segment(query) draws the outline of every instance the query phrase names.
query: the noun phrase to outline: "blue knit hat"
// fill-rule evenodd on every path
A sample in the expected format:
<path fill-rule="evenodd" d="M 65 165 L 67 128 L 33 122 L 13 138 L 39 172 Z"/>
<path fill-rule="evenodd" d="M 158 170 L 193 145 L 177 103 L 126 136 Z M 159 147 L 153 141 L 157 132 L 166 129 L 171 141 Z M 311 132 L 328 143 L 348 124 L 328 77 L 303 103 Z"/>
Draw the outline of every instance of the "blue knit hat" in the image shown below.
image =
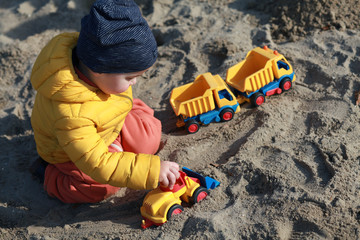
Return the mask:
<path fill-rule="evenodd" d="M 146 21 L 142 16 L 139 8 L 133 0 L 98 0 L 91 6 L 90 14 L 82 18 L 81 25 L 81 30 L 77 45 L 76 52 L 79 59 L 88 67 L 93 71 L 99 73 L 125 73 L 142 71 L 152 66 L 156 60 L 157 56 L 157 45 L 154 37 Z"/>

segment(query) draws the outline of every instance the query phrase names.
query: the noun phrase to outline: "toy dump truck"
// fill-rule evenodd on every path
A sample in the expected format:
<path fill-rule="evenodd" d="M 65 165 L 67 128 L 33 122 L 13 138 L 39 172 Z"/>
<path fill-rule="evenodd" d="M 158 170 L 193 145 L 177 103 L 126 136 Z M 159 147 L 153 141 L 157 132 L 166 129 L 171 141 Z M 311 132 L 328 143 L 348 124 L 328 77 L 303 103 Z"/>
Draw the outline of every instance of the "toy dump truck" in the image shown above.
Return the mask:
<path fill-rule="evenodd" d="M 292 82 L 295 81 L 296 77 L 291 66 L 284 56 L 266 46 L 262 48 L 258 47 L 249 52 L 244 60 L 229 68 L 226 75 L 226 82 L 218 75 L 213 75 L 209 73 L 202 74 L 197 77 L 193 83 L 189 83 L 173 89 L 170 98 L 170 103 L 175 113 L 179 118 L 177 125 L 179 127 L 185 126 L 188 133 L 195 133 L 198 131 L 200 124 L 206 125 L 212 122 L 228 121 L 232 119 L 234 114 L 240 111 L 240 104 L 246 101 L 257 107 L 265 102 L 265 96 L 282 93 L 289 90 L 292 86 Z M 228 86 L 228 84 L 233 88 L 233 93 Z"/>
<path fill-rule="evenodd" d="M 186 126 L 188 133 L 195 133 L 198 131 L 200 123 L 206 125 L 212 122 L 228 121 L 232 119 L 234 114 L 240 111 L 240 107 L 234 95 L 224 81 L 219 75 L 213 75 L 210 73 L 206 73 L 198 76 L 193 83 L 190 83 L 173 89 L 170 98 L 170 102 L 176 115 L 180 117 L 177 123 L 177 127 Z"/>
<path fill-rule="evenodd" d="M 291 66 L 285 58 L 285 57 L 277 52 L 272 50 L 266 46 L 262 48 L 258 47 L 247 53 L 246 59 L 228 69 L 225 82 L 235 89 L 234 91 L 237 96 L 237 99 L 240 104 L 246 101 L 250 102 L 255 108 L 265 102 L 265 96 L 269 96 L 275 94 L 279 94 L 290 89 L 292 86 L 292 82 L 295 81 L 296 77 Z"/>

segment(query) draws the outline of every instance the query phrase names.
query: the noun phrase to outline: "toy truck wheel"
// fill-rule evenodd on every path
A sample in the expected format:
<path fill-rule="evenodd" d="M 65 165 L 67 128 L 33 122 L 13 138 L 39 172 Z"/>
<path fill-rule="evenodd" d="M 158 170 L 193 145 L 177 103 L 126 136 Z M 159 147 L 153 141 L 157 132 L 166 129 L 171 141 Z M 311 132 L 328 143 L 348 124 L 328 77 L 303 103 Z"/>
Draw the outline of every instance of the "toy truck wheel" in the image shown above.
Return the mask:
<path fill-rule="evenodd" d="M 194 133 L 198 132 L 199 128 L 200 127 L 198 122 L 192 119 L 188 121 L 187 120 L 186 127 L 187 132 L 191 134 Z"/>
<path fill-rule="evenodd" d="M 225 109 L 221 111 L 220 116 L 221 120 L 225 122 L 225 121 L 229 121 L 232 120 L 232 119 L 234 115 L 234 111 L 231 109 Z"/>
<path fill-rule="evenodd" d="M 252 105 L 252 106 L 257 107 L 264 103 L 265 102 L 265 98 L 264 94 L 263 94 L 259 92 L 258 92 L 254 94 L 253 94 L 250 99 L 250 101 Z"/>
<path fill-rule="evenodd" d="M 204 187 L 201 186 L 197 188 L 194 192 L 191 198 L 190 197 L 190 202 L 194 204 L 195 203 L 197 203 L 206 198 L 209 193 L 209 191 Z"/>
<path fill-rule="evenodd" d="M 287 91 L 292 87 L 292 83 L 290 79 L 289 78 L 285 78 L 281 81 L 280 85 L 280 89 L 281 88 L 283 92 Z"/>
<path fill-rule="evenodd" d="M 177 204 L 173 204 L 175 205 L 172 205 L 168 211 L 167 216 L 167 220 L 168 220 L 174 215 L 180 214 L 180 213 L 184 211 L 184 209 L 181 205 Z"/>

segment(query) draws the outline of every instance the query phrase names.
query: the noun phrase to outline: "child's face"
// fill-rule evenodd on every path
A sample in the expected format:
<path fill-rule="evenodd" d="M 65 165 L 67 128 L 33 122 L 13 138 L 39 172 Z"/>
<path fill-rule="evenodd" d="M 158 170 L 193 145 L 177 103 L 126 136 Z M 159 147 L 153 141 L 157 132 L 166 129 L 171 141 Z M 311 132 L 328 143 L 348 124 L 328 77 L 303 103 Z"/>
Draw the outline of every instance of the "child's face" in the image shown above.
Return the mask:
<path fill-rule="evenodd" d="M 114 94 L 121 93 L 125 91 L 131 86 L 135 84 L 137 80 L 137 78 L 147 71 L 147 69 L 139 72 L 129 73 L 97 73 L 93 72 L 90 74 L 94 75 L 90 78 L 104 93 L 109 94 Z"/>

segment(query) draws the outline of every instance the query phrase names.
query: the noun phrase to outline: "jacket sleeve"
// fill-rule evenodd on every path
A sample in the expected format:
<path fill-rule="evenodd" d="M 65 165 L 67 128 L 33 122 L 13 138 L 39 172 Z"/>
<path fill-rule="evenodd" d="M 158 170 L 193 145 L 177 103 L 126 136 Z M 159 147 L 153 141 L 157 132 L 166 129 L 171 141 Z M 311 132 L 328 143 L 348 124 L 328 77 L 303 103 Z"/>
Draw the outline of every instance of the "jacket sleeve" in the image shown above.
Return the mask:
<path fill-rule="evenodd" d="M 159 156 L 147 154 L 136 154 L 129 152 L 119 152 L 113 153 L 108 151 L 108 147 L 97 132 L 93 121 L 83 118 L 64 118 L 57 121 L 55 125 L 56 133 L 59 143 L 71 160 L 79 169 L 99 183 L 109 184 L 118 187 L 128 187 L 134 189 L 152 189 L 157 187 L 160 169 L 160 161 Z"/>

